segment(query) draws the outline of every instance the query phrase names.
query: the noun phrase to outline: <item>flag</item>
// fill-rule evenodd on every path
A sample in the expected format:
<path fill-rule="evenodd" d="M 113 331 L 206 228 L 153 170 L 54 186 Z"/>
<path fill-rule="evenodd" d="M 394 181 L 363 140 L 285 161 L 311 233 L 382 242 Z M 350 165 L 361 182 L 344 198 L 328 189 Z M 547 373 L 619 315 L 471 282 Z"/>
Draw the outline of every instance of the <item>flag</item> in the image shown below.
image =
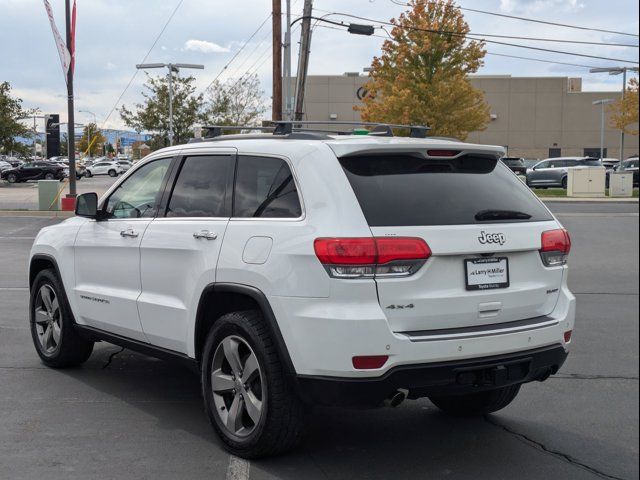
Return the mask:
<path fill-rule="evenodd" d="M 47 12 L 52 30 L 54 38 L 58 51 L 63 71 L 65 75 L 65 81 L 66 81 L 71 62 L 71 55 L 68 49 L 55 24 L 55 20 L 51 6 L 47 0 L 43 0 L 45 8 Z"/>

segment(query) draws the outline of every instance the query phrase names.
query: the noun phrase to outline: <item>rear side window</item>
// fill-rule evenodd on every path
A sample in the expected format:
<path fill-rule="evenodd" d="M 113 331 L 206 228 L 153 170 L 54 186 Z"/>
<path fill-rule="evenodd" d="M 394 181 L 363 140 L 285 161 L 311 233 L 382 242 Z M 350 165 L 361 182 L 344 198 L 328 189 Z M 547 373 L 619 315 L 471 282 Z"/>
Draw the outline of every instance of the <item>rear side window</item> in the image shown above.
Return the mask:
<path fill-rule="evenodd" d="M 168 206 L 166 216 L 171 217 L 229 217 L 225 201 L 228 181 L 233 160 L 233 156 L 195 156 L 186 158 L 179 172 Z"/>
<path fill-rule="evenodd" d="M 552 220 L 551 215 L 524 183 L 520 180 L 501 162 L 493 158 L 467 156 L 449 160 L 433 160 L 404 154 L 398 155 L 344 157 L 340 161 L 370 226 L 417 226 L 478 224 Z M 502 212 L 506 211 L 523 213 L 516 218 L 500 219 L 499 215 L 491 220 L 487 212 Z"/>
<path fill-rule="evenodd" d="M 287 163 L 281 159 L 268 157 L 246 156 L 240 156 L 238 160 L 235 186 L 234 205 L 234 217 L 253 218 L 297 218 L 301 216 L 302 211 L 295 182 L 291 171 Z"/>

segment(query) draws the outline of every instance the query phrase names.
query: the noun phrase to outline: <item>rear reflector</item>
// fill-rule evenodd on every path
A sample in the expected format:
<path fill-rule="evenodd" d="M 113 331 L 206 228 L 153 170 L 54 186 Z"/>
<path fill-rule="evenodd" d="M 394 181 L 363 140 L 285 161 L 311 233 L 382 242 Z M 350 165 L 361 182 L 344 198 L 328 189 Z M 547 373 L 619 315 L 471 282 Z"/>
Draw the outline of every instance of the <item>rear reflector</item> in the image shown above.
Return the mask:
<path fill-rule="evenodd" d="M 354 368 L 360 370 L 366 370 L 379 369 L 385 364 L 388 359 L 388 355 L 381 355 L 379 356 L 356 356 L 352 358 L 352 363 Z"/>
<path fill-rule="evenodd" d="M 541 257 L 545 266 L 558 266 L 566 264 L 569 253 L 571 249 L 571 240 L 568 232 L 564 229 L 557 229 L 555 230 L 547 231 L 542 233 L 541 242 L 541 250 L 540 248 Z"/>
<path fill-rule="evenodd" d="M 358 278 L 377 275 L 392 276 L 407 276 L 417 271 L 431 255 L 431 251 L 426 242 L 421 238 L 395 237 L 369 238 L 320 238 L 315 240 L 314 249 L 318 258 L 332 277 L 341 278 Z"/>
<path fill-rule="evenodd" d="M 572 336 L 572 332 L 571 330 L 569 331 L 564 332 L 564 339 L 565 343 L 569 343 L 571 340 Z"/>

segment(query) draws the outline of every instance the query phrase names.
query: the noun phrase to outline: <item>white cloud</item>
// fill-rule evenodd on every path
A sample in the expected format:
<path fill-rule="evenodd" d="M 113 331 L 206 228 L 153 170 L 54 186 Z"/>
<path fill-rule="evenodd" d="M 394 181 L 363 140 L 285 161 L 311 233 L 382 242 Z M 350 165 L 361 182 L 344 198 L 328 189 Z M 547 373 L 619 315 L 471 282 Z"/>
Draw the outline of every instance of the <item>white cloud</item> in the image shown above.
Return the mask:
<path fill-rule="evenodd" d="M 500 9 L 503 11 L 512 13 L 516 12 L 521 13 L 527 13 L 538 12 L 548 10 L 551 12 L 566 11 L 574 11 L 585 7 L 584 3 L 580 2 L 577 0 L 500 0 Z"/>
<path fill-rule="evenodd" d="M 198 52 L 207 54 L 212 53 L 226 53 L 230 50 L 215 43 L 203 40 L 190 39 L 185 42 L 184 46 L 184 50 Z"/>

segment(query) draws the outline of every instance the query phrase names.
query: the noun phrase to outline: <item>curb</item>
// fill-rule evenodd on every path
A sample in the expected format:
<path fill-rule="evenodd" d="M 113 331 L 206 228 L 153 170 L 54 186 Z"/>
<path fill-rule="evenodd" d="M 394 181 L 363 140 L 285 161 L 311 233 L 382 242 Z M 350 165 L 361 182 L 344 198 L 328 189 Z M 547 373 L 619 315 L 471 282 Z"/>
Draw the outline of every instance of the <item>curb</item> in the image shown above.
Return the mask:
<path fill-rule="evenodd" d="M 606 203 L 615 204 L 637 204 L 640 200 L 636 198 L 578 198 L 556 197 L 537 197 L 542 201 L 546 203 L 551 203 L 555 202 L 560 203 L 599 203 L 608 204 Z"/>

